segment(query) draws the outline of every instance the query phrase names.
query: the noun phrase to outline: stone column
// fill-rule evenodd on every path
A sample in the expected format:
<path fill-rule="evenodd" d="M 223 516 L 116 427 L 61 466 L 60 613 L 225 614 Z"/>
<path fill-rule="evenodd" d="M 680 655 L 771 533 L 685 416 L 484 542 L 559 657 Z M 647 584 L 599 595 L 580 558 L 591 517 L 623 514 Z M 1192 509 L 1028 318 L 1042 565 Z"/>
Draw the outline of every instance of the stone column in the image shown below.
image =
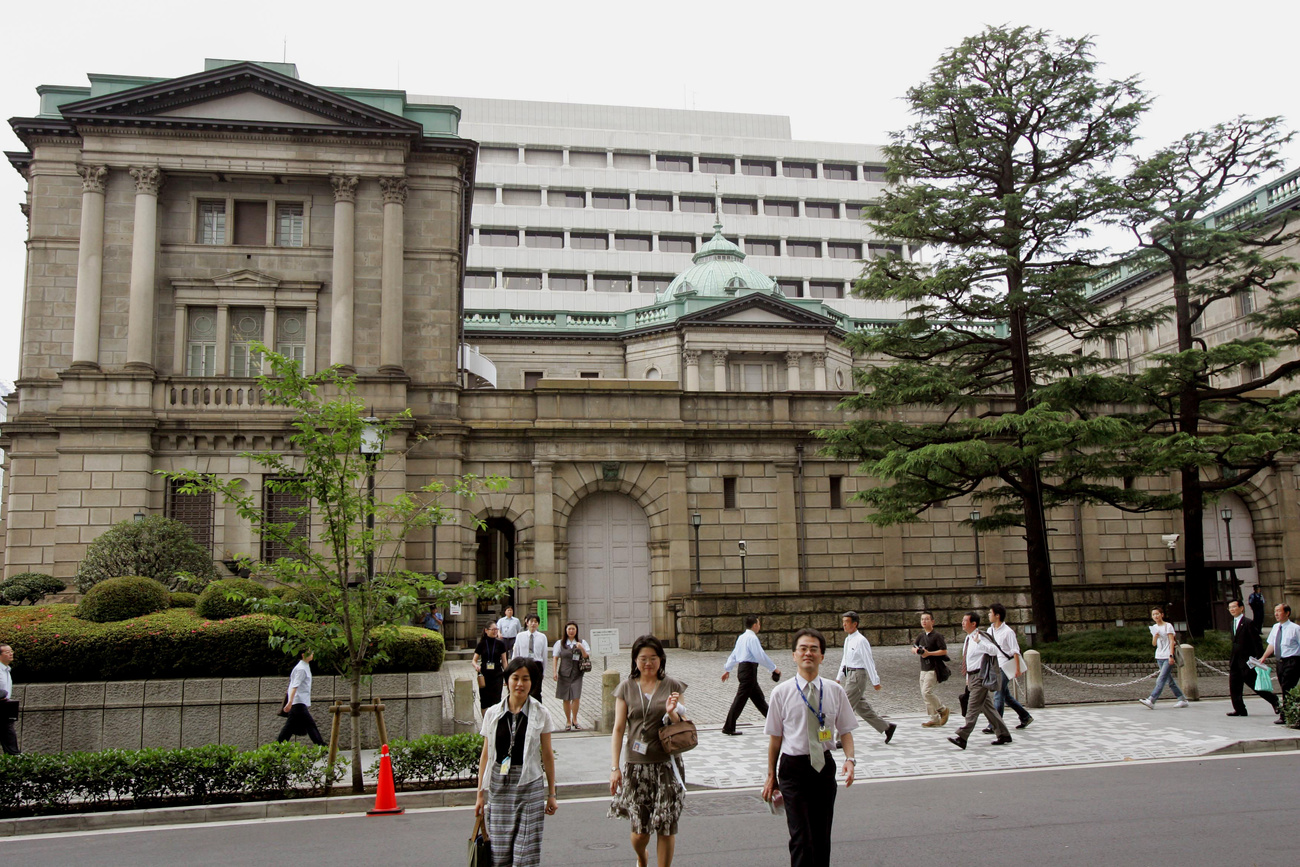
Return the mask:
<path fill-rule="evenodd" d="M 533 474 L 534 556 L 534 577 L 548 588 L 554 588 L 555 548 L 553 462 L 536 460 L 532 462 Z"/>
<path fill-rule="evenodd" d="M 777 500 L 776 519 L 779 591 L 800 591 L 800 584 L 797 529 L 797 511 L 794 484 L 795 463 L 791 461 L 775 461 L 774 465 L 777 478 Z"/>
<path fill-rule="evenodd" d="M 359 180 L 358 176 L 331 176 L 330 180 L 334 191 L 335 202 L 334 213 L 330 364 L 341 365 L 350 370 L 355 370 L 353 344 L 354 324 L 355 216 L 355 193 Z"/>
<path fill-rule="evenodd" d="M 98 369 L 98 353 L 101 300 L 104 235 L 105 184 L 108 173 L 107 166 L 80 166 L 75 167 L 83 182 L 74 322 L 72 368 Z"/>
<path fill-rule="evenodd" d="M 801 382 L 799 365 L 802 352 L 786 352 L 785 356 L 787 367 L 787 390 L 792 391 L 797 391 L 801 390 Z"/>
<path fill-rule="evenodd" d="M 727 389 L 727 364 L 728 352 L 724 350 L 714 350 L 712 354 L 714 367 L 714 390 L 720 392 L 725 392 Z"/>
<path fill-rule="evenodd" d="M 666 461 L 668 489 L 669 535 L 668 564 L 669 568 L 669 595 L 689 594 L 691 578 L 691 547 L 690 512 L 687 493 L 688 486 L 686 461 Z"/>
<path fill-rule="evenodd" d="M 1275 475 L 1276 494 L 1281 528 L 1281 564 L 1282 595 L 1277 601 L 1292 605 L 1293 609 L 1300 608 L 1300 529 L 1300 496 L 1298 492 L 1300 481 L 1296 476 L 1300 471 L 1300 465 L 1290 459 L 1278 460 Z"/>
<path fill-rule="evenodd" d="M 405 178 L 380 178 L 384 201 L 381 284 L 380 373 L 404 374 L 402 341 L 404 320 L 403 302 L 404 288 L 404 205 L 409 191 Z"/>
<path fill-rule="evenodd" d="M 817 352 L 812 354 L 814 369 L 814 389 L 818 391 L 827 391 L 826 363 L 827 353 L 823 352 Z"/>
<path fill-rule="evenodd" d="M 685 376 L 685 390 L 690 391 L 700 391 L 699 366 L 699 359 L 701 352 L 697 350 L 688 349 L 683 351 L 683 357 L 686 365 Z"/>
<path fill-rule="evenodd" d="M 153 371 L 155 301 L 156 290 L 155 281 L 156 268 L 158 196 L 163 180 L 162 171 L 156 167 L 133 167 L 129 171 L 136 183 L 130 279 L 126 367 Z"/>
<path fill-rule="evenodd" d="M 273 303 L 264 306 L 263 340 L 261 341 L 272 351 L 277 351 L 276 343 L 277 333 L 277 310 Z M 264 367 L 264 372 L 269 372 L 269 368 Z"/>
<path fill-rule="evenodd" d="M 175 336 L 173 350 L 173 364 L 171 372 L 173 376 L 182 376 L 186 374 L 187 328 L 188 324 L 187 307 L 186 303 L 177 303 L 175 307 L 174 320 L 174 328 Z"/>
<path fill-rule="evenodd" d="M 216 311 L 216 333 L 215 376 L 225 377 L 229 374 L 230 347 L 229 340 L 229 304 L 218 304 Z"/>

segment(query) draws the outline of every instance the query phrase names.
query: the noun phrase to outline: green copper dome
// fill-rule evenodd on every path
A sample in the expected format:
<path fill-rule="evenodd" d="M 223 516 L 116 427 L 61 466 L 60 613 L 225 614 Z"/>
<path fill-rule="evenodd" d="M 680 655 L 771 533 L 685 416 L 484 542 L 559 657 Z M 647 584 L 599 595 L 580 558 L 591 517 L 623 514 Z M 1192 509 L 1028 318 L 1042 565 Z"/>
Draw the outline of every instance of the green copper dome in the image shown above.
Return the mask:
<path fill-rule="evenodd" d="M 714 224 L 715 233 L 693 256 L 693 265 L 675 278 L 657 299 L 667 300 L 680 295 L 694 294 L 700 296 L 734 296 L 745 290 L 771 292 L 778 291 L 776 282 L 744 262 L 746 255 L 740 248 L 722 235 L 722 226 L 720 222 Z"/>

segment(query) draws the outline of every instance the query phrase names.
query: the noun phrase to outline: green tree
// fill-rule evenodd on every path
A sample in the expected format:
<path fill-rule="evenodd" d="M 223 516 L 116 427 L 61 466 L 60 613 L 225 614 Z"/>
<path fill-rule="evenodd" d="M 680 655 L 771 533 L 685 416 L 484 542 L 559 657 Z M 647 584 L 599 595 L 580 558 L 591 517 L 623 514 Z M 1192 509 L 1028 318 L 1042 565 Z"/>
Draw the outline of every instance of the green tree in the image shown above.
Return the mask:
<path fill-rule="evenodd" d="M 871 259 L 854 291 L 863 298 L 907 304 L 904 320 L 880 331 L 849 336 L 852 351 L 872 362 L 857 374 L 858 394 L 844 401 L 844 407 L 863 414 L 844 429 L 822 431 L 830 455 L 860 461 L 860 470 L 887 483 L 854 495 L 875 509 L 869 520 L 882 525 L 917 520 L 927 508 L 968 496 L 984 506 L 978 528 L 1023 527 L 1034 619 L 1043 641 L 1055 640 L 1057 627 L 1046 521 L 1047 509 L 1073 501 L 1107 501 L 1141 511 L 1159 506 L 1148 497 L 1106 481 L 1114 476 L 1093 457 L 1093 445 L 1123 435 L 1124 422 L 1092 409 L 1119 396 L 1114 382 L 1096 372 L 1101 359 L 1043 345 L 1036 337 L 1052 326 L 1096 346 L 1154 317 L 1154 313 L 1103 312 L 1087 302 L 1086 282 L 1102 252 L 1086 248 L 1089 226 L 1110 213 L 1117 201 L 1107 182 L 1111 162 L 1129 146 L 1146 101 L 1134 80 L 1099 80 L 1089 40 L 1063 38 L 1024 28 L 988 28 L 943 55 L 928 79 L 906 94 L 915 120 L 885 148 L 892 185 L 866 215 L 878 235 L 937 253 L 931 266 L 894 256 Z M 919 421 L 899 420 L 903 410 Z"/>
<path fill-rule="evenodd" d="M 138 521 L 127 519 L 112 526 L 90 543 L 78 567 L 73 583 L 79 592 L 86 593 L 96 584 L 107 579 L 126 576 L 142 576 L 154 579 L 170 590 L 198 591 L 216 578 L 211 552 L 196 543 L 189 528 L 181 522 L 158 515 L 149 515 Z"/>
<path fill-rule="evenodd" d="M 373 466 L 359 453 L 364 431 L 377 429 L 381 441 L 414 425 L 410 409 L 384 420 L 368 419 L 363 401 L 357 397 L 355 377 L 333 368 L 310 376 L 302 374 L 293 360 L 258 346 L 271 372 L 258 378 L 269 404 L 291 411 L 289 452 L 246 454 L 267 472 L 266 490 L 288 494 L 304 505 L 288 508 L 285 521 L 269 521 L 257 498 L 236 481 L 224 482 L 191 470 L 163 474 L 182 481 L 185 494 L 212 491 L 220 494 L 264 539 L 285 548 L 289 555 L 255 565 L 258 577 L 280 586 L 278 595 L 260 599 L 230 589 L 231 598 L 246 599 L 253 610 L 273 614 L 271 643 L 294 656 L 307 649 L 323 660 L 336 660 L 351 686 L 352 790 L 362 791 L 360 752 L 360 688 L 363 679 L 384 659 L 398 636 L 397 626 L 408 623 L 421 605 L 462 601 L 475 597 L 497 599 L 509 592 L 514 582 L 485 582 L 449 587 L 435 577 L 403 568 L 404 539 L 415 530 L 458 521 L 460 511 L 443 504 L 444 497 L 470 499 L 481 489 L 500 490 L 509 482 L 505 478 L 463 476 L 448 485 L 438 481 L 385 499 L 375 497 L 366 484 L 382 466 Z M 321 530 L 312 539 L 298 531 L 303 522 L 318 519 Z"/>
<path fill-rule="evenodd" d="M 1292 137 L 1277 118 L 1241 118 L 1190 134 L 1137 163 L 1123 183 L 1128 209 L 1122 220 L 1136 236 L 1139 252 L 1130 263 L 1138 269 L 1164 273 L 1172 283 L 1176 349 L 1153 357 L 1136 379 L 1136 401 L 1150 408 L 1135 418 L 1144 433 L 1122 452 L 1144 474 L 1176 473 L 1180 480 L 1189 628 L 1197 636 L 1212 625 L 1213 576 L 1206 570 L 1202 518 L 1204 506 L 1223 492 L 1233 490 L 1270 466 L 1278 454 L 1300 450 L 1300 394 L 1278 388 L 1300 373 L 1300 361 L 1276 361 L 1284 349 L 1300 347 L 1300 299 L 1283 294 L 1297 265 L 1279 251 L 1296 243 L 1300 233 L 1288 231 L 1288 214 L 1269 216 L 1250 207 L 1234 214 L 1210 214 L 1221 194 L 1236 185 L 1254 185 L 1283 167 L 1280 150 Z M 1211 305 L 1255 308 L 1246 318 L 1253 327 L 1251 334 L 1210 344 L 1198 336 Z"/>

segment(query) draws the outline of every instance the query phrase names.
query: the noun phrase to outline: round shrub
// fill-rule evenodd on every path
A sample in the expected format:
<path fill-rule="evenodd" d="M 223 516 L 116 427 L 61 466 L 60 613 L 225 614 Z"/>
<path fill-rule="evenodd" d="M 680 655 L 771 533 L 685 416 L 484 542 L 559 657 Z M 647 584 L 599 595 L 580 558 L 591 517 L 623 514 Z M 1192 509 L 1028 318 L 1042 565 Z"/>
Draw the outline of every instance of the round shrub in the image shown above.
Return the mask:
<path fill-rule="evenodd" d="M 169 608 L 169 593 L 163 585 L 150 578 L 139 576 L 127 576 L 108 579 L 91 587 L 77 606 L 75 615 L 81 619 L 100 623 L 127 620 Z"/>
<path fill-rule="evenodd" d="M 212 620 L 223 620 L 250 613 L 247 602 L 242 599 L 227 599 L 227 593 L 236 591 L 246 598 L 260 598 L 272 595 L 265 587 L 249 579 L 232 578 L 211 582 L 198 596 L 195 609 L 200 616 Z"/>
<path fill-rule="evenodd" d="M 216 573 L 211 553 L 195 543 L 188 527 L 178 521 L 158 516 L 148 516 L 142 521 L 127 520 L 110 527 L 90 544 L 75 576 L 74 584 L 82 594 L 100 582 L 121 575 L 139 575 L 154 579 L 169 589 L 180 589 L 181 582 L 201 587 L 216 579 Z"/>
<path fill-rule="evenodd" d="M 198 599 L 198 595 L 194 593 L 175 591 L 170 594 L 170 607 L 175 608 L 195 608 Z"/>
<path fill-rule="evenodd" d="M 0 583 L 0 602 L 7 604 L 37 603 L 47 595 L 65 590 L 65 582 L 47 574 L 31 572 L 19 573 Z"/>

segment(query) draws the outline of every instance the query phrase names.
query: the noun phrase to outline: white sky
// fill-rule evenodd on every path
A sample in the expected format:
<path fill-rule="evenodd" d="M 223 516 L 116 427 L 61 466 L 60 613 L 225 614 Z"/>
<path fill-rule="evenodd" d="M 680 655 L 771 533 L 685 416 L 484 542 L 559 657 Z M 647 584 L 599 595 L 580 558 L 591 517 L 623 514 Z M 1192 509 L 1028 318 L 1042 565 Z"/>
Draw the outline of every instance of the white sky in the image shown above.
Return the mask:
<path fill-rule="evenodd" d="M 799 3 L 752 0 L 727 4 L 657 0 L 640 3 L 576 0 L 564 2 L 393 3 L 383 0 L 278 4 L 232 0 L 204 7 L 168 2 L 65 0 L 43 13 L 7 17 L 0 40 L 0 118 L 37 114 L 37 84 L 87 85 L 86 72 L 172 77 L 200 71 L 205 57 L 280 61 L 295 62 L 303 80 L 320 85 L 401 88 L 408 92 L 750 112 L 789 115 L 798 139 L 877 143 L 908 122 L 901 100 L 906 88 L 923 80 L 941 52 L 988 24 L 1026 24 L 1069 36 L 1092 35 L 1106 77 L 1138 75 L 1157 100 L 1143 125 L 1143 136 L 1153 147 L 1235 115 L 1285 115 L 1300 126 L 1293 47 L 1300 13 L 1296 0 L 1256 0 L 1238 5 L 1102 0 L 1067 4 L 986 0 L 979 2 L 870 3 L 821 0 Z M 0 380 L 17 378 L 26 227 L 17 206 L 24 198 L 25 181 L 4 164 L 0 168 Z M 23 149 L 6 123 L 0 135 L 3 150 Z M 1300 165 L 1300 147 L 1290 148 L 1291 166 Z"/>

